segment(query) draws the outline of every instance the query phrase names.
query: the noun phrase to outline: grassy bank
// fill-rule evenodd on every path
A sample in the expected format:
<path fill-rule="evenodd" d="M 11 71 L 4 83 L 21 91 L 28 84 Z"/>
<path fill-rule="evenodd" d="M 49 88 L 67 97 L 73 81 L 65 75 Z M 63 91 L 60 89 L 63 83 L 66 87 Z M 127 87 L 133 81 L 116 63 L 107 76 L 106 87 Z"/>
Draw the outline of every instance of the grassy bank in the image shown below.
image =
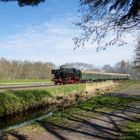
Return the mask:
<path fill-rule="evenodd" d="M 93 97 L 86 101 L 77 105 L 71 107 L 67 109 L 62 112 L 63 111 L 57 111 L 51 116 L 50 116 L 43 121 L 49 122 L 47 121 L 56 123 L 64 124 L 68 121 L 67 119 L 75 114 L 83 112 L 83 110 L 85 114 L 86 113 L 85 111 L 106 112 L 111 112 L 120 109 L 124 108 L 128 105 L 135 103 L 139 103 L 140 101 L 140 97 L 133 97 L 125 98 L 115 97 L 100 95 Z M 130 125 L 132 125 L 131 123 Z"/>
<path fill-rule="evenodd" d="M 12 92 L 0 93 L 0 116 L 3 116 L 14 113 L 21 112 L 30 108 L 30 109 L 39 106 L 44 105 L 44 106 L 48 104 L 50 102 L 57 96 L 70 93 L 76 91 L 83 91 L 85 89 L 85 85 L 70 85 L 68 86 L 59 86 L 54 88 L 54 87 L 43 88 L 41 89 L 30 90 L 16 91 Z"/>
<path fill-rule="evenodd" d="M 11 114 L 25 111 L 31 109 L 37 108 L 43 106 L 45 106 L 49 104 L 53 104 L 58 103 L 58 97 L 62 97 L 60 98 L 63 99 L 63 97 L 70 95 L 75 97 L 75 94 L 84 94 L 85 91 L 92 91 L 98 88 L 102 90 L 103 89 L 105 89 L 105 87 L 109 87 L 117 85 L 112 82 L 100 82 L 102 83 L 86 84 L 68 85 L 51 87 L 43 88 L 32 90 L 14 91 L 15 92 L 10 91 L 5 93 L 0 93 L 0 116 L 3 116 Z M 94 95 L 93 93 L 92 97 Z"/>

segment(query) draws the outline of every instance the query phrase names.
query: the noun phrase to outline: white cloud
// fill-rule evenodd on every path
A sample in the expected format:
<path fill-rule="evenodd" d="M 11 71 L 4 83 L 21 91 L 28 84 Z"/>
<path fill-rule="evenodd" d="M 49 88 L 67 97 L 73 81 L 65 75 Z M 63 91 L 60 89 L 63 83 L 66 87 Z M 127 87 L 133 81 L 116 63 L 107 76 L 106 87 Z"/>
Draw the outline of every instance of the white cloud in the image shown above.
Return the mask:
<path fill-rule="evenodd" d="M 47 22 L 42 24 L 43 25 L 36 26 L 32 26 L 24 28 L 26 29 L 21 29 L 20 33 L 17 33 L 12 36 L 9 36 L 5 41 L 0 43 L 0 47 L 5 48 L 16 51 L 28 51 L 34 49 L 50 49 L 50 47 L 54 49 L 67 49 L 65 50 L 71 49 L 73 48 L 73 44 L 72 39 L 74 36 L 76 32 L 76 30 L 72 27 L 70 27 L 69 21 L 73 19 L 69 18 L 63 19 L 63 18 L 59 20 L 55 20 L 51 21 L 48 23 Z"/>
<path fill-rule="evenodd" d="M 60 64 L 68 62 L 84 62 L 93 64 L 98 65 L 100 65 L 108 63 L 112 64 L 122 59 L 126 59 L 131 58 L 131 54 L 133 49 L 133 46 L 124 47 L 120 48 L 110 48 L 106 51 L 101 52 L 97 53 L 95 48 L 96 44 L 91 45 L 87 44 L 86 45 L 85 50 L 81 49 L 74 51 L 73 52 L 74 45 L 72 39 L 74 37 L 80 32 L 79 30 L 73 27 L 71 23 L 75 20 L 74 19 L 73 17 L 70 13 L 68 17 L 66 17 L 60 16 L 48 22 L 42 23 L 41 25 L 33 26 L 30 25 L 26 27 L 21 27 L 21 30 L 19 30 L 11 36 L 6 37 L 5 40 L 1 40 L 0 43 L 0 47 L 1 51 L 0 56 L 3 57 L 7 57 L 11 59 L 20 59 L 24 60 L 25 59 L 37 61 L 51 61 L 57 64 Z M 20 27 L 19 25 L 18 30 Z M 133 44 L 132 40 L 131 43 Z"/>

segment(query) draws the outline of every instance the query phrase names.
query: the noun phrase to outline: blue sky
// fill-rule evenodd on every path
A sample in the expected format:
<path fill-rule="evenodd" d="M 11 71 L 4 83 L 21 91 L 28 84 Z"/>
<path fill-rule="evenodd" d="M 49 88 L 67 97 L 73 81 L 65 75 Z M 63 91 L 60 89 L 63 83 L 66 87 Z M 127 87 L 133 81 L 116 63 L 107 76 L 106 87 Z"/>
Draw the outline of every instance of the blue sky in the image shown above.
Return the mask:
<path fill-rule="evenodd" d="M 38 61 L 46 61 L 52 62 L 59 65 L 66 63 L 75 62 L 80 62 L 89 63 L 97 66 L 101 66 L 105 64 L 109 64 L 113 65 L 117 62 L 123 59 L 126 60 L 133 58 L 133 50 L 135 45 L 129 35 L 125 38 L 130 41 L 126 46 L 109 48 L 105 51 L 102 51 L 98 53 L 96 51 L 96 44 L 91 45 L 86 43 L 85 49 L 81 49 L 73 50 L 74 46 L 73 42 L 73 38 L 80 33 L 80 30 L 74 26 L 73 22 L 77 19 L 78 15 L 77 11 L 79 7 L 78 0 L 46 0 L 46 2 L 41 4 L 36 7 L 19 7 L 16 2 L 0 3 L 0 47 L 0 56 L 9 59 L 25 60 Z"/>

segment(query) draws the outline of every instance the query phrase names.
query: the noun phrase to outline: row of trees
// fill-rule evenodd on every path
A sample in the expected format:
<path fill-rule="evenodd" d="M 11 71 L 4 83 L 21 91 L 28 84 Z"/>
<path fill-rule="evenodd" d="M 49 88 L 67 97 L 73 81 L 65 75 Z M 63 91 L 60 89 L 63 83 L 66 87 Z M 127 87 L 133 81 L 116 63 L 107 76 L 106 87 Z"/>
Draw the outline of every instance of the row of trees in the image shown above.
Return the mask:
<path fill-rule="evenodd" d="M 0 61 L 0 79 L 50 79 L 52 75 L 51 74 L 51 70 L 55 68 L 56 68 L 55 64 L 48 62 L 45 63 L 41 62 L 20 61 L 15 61 L 17 60 L 10 61 L 4 58 L 1 58 Z M 69 68 L 73 67 L 78 69 L 85 70 L 90 70 L 107 72 L 116 73 L 123 73 L 123 74 L 127 73 L 131 75 L 135 78 L 139 77 L 140 75 L 140 40 L 139 40 L 136 47 L 135 52 L 135 56 L 133 61 L 132 62 L 128 61 L 127 62 L 123 60 L 117 63 L 113 66 L 108 65 L 104 65 L 102 68 L 98 68 L 91 64 L 83 63 L 65 63 L 67 64 L 63 65 Z"/>
<path fill-rule="evenodd" d="M 15 79 L 49 79 L 52 77 L 51 72 L 51 70 L 56 68 L 56 65 L 52 63 L 48 62 L 42 63 L 44 62 L 39 62 L 21 61 L 15 61 L 17 60 L 10 61 L 4 58 L 1 58 L 0 61 L 0 79 L 10 79 L 8 80 Z M 127 61 L 122 60 L 114 65 L 114 66 L 109 65 L 105 65 L 101 68 L 98 68 L 91 64 L 83 63 L 67 63 L 62 66 L 64 66 L 70 68 L 75 68 L 83 70 L 90 70 L 106 72 L 114 73 L 118 73 L 129 74 L 135 78 L 138 78 L 140 76 L 138 72 L 137 72 L 135 68 L 138 68 L 139 70 L 139 65 L 135 66 L 134 63 Z M 139 52 L 138 54 L 140 54 Z M 139 60 L 138 62 L 140 62 Z"/>
<path fill-rule="evenodd" d="M 117 63 L 113 66 L 108 65 L 104 65 L 102 68 L 102 71 L 106 72 L 115 73 L 119 73 L 126 74 L 126 73 L 131 75 L 132 77 L 132 78 L 136 79 L 140 79 L 140 75 L 139 71 L 135 68 L 135 64 L 133 62 L 127 61 L 121 60 L 123 61 L 121 61 Z"/>
<path fill-rule="evenodd" d="M 104 65 L 102 69 L 102 70 L 106 72 L 110 72 L 115 73 L 113 72 L 125 74 L 126 73 L 132 74 L 132 71 L 134 71 L 133 66 L 134 66 L 131 62 L 122 60 L 122 61 L 119 62 L 114 65 L 113 67 L 109 65 Z"/>
<path fill-rule="evenodd" d="M 127 61 L 121 60 L 123 61 L 118 62 L 113 66 L 112 66 L 108 64 L 107 64 L 100 68 L 93 66 L 95 65 L 84 63 L 67 63 L 63 66 L 70 68 L 74 68 L 73 67 L 78 69 L 85 70 L 90 70 L 102 72 L 113 73 L 119 73 L 126 74 L 130 74 L 132 78 L 136 79 L 140 79 L 140 49 L 138 51 L 138 47 L 136 50 L 137 50 L 139 55 L 138 55 L 139 57 L 136 57 L 138 61 L 137 60 L 137 65 L 135 65 L 135 62 L 131 61 Z"/>
<path fill-rule="evenodd" d="M 135 52 L 134 54 L 134 58 L 132 62 L 127 61 L 129 62 L 127 62 L 123 60 L 122 61 L 117 63 L 114 67 L 111 67 L 110 65 L 106 65 L 102 68 L 103 72 L 105 70 L 107 72 L 112 72 L 123 73 L 127 73 L 131 75 L 136 78 L 137 77 L 139 77 L 140 75 L 140 39 L 138 39 L 136 47 L 134 51 Z"/>
<path fill-rule="evenodd" d="M 133 77 L 137 77 L 136 76 L 138 73 L 135 68 L 135 66 L 133 62 L 127 61 L 121 60 L 123 61 L 118 62 L 113 66 L 112 66 L 108 64 L 105 65 L 101 68 L 95 67 L 94 65 L 85 63 L 67 63 L 64 65 L 63 65 L 64 67 L 73 68 L 73 67 L 78 69 L 85 70 L 90 70 L 102 72 L 114 73 L 118 73 L 127 74 L 125 73 L 132 75 Z"/>
<path fill-rule="evenodd" d="M 52 63 L 33 62 L 25 61 L 10 61 L 3 58 L 1 58 L 0 61 L 0 79 L 46 79 L 51 78 L 51 72 L 52 68 L 55 68 L 55 65 Z"/>

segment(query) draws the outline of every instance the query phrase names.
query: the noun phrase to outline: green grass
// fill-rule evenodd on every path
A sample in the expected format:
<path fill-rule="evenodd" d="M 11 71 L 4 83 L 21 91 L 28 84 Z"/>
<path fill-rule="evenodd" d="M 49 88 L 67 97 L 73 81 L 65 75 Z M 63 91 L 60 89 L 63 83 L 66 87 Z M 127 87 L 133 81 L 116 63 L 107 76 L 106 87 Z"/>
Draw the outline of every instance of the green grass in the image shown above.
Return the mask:
<path fill-rule="evenodd" d="M 127 125 L 128 129 L 126 131 L 126 135 L 124 135 L 122 136 L 122 140 L 140 140 L 140 122 L 128 122 L 124 124 Z M 140 115 L 136 117 L 138 118 L 139 119 L 140 119 Z"/>
<path fill-rule="evenodd" d="M 14 80 L 10 79 L 12 80 L 4 79 L 0 79 L 0 85 L 14 84 L 24 84 L 27 83 L 25 84 L 30 83 L 34 82 L 32 83 L 37 82 L 51 82 L 51 79 L 43 79 L 45 80 L 37 79 L 12 79 Z"/>
<path fill-rule="evenodd" d="M 62 123 L 62 124 L 66 122 L 68 117 L 69 117 L 80 112 L 85 111 L 91 111 L 106 112 L 110 112 L 121 108 L 125 108 L 125 104 L 126 105 L 133 103 L 140 102 L 140 97 L 134 98 L 136 97 L 128 98 L 123 98 L 107 96 L 95 96 L 97 97 L 92 97 L 92 98 L 84 102 L 77 105 L 76 105 L 64 110 L 62 113 L 62 111 L 58 111 L 54 112 L 55 113 L 51 116 L 45 119 L 45 121 L 52 121 L 56 123 Z"/>
<path fill-rule="evenodd" d="M 125 81 L 119 81 L 119 85 L 121 86 L 118 86 L 117 90 L 116 88 L 116 92 L 122 91 L 122 89 L 127 90 L 129 88 L 131 88 L 131 86 L 135 86 L 136 85 L 137 87 L 137 83 L 140 83 L 140 81 L 131 80 L 127 80 Z"/>
<path fill-rule="evenodd" d="M 46 89 L 50 94 L 51 92 L 51 95 L 55 97 L 56 96 L 62 96 L 69 93 L 80 92 L 84 91 L 86 89 L 86 85 L 84 84 L 79 84 L 75 85 L 64 85 L 51 87 Z"/>
<path fill-rule="evenodd" d="M 101 109 L 105 110 L 106 108 L 106 111 L 115 110 L 121 108 L 125 105 L 136 102 L 140 102 L 140 97 L 135 98 L 135 97 L 126 98 L 122 98 L 110 96 L 96 96 L 98 97 L 94 97 L 89 100 L 86 102 L 80 105 L 81 108 L 87 110 L 85 109 L 90 110 L 103 110 Z"/>
<path fill-rule="evenodd" d="M 77 85 L 70 85 L 64 86 L 50 87 L 41 89 L 31 90 L 27 90 L 11 92 L 10 91 L 5 93 L 0 93 L 0 116 L 6 115 L 7 114 L 11 114 L 17 112 L 19 112 L 42 105 L 44 105 L 44 106 L 54 99 L 57 96 L 63 96 L 67 94 L 75 92 L 79 92 L 84 91 L 86 87 L 85 84 L 79 84 Z"/>
<path fill-rule="evenodd" d="M 135 97 L 131 97 L 123 98 L 113 96 L 99 95 L 100 96 L 93 97 L 86 101 L 82 103 L 72 106 L 71 107 L 66 109 L 62 112 L 63 111 L 57 111 L 51 116 L 50 116 L 43 120 L 43 121 L 47 122 L 50 121 L 57 124 L 62 125 L 71 125 L 72 122 L 68 119 L 71 117 L 77 114 L 86 114 L 90 116 L 89 112 L 95 111 L 95 117 L 100 117 L 96 115 L 96 111 L 99 112 L 110 112 L 115 111 L 119 109 L 123 109 L 127 107 L 129 105 L 137 103 L 140 103 L 140 96 Z M 129 129 L 125 130 L 126 131 L 126 135 L 123 134 L 121 137 L 122 140 L 140 140 L 140 122 L 128 122 L 124 124 L 127 125 Z M 132 86 L 138 88 L 139 84 L 139 81 L 138 84 L 134 81 L 125 81 L 125 83 L 120 83 L 120 86 L 116 91 L 126 90 Z M 140 116 L 136 117 L 140 119 Z M 92 117 L 94 117 L 93 115 L 92 113 Z"/>

